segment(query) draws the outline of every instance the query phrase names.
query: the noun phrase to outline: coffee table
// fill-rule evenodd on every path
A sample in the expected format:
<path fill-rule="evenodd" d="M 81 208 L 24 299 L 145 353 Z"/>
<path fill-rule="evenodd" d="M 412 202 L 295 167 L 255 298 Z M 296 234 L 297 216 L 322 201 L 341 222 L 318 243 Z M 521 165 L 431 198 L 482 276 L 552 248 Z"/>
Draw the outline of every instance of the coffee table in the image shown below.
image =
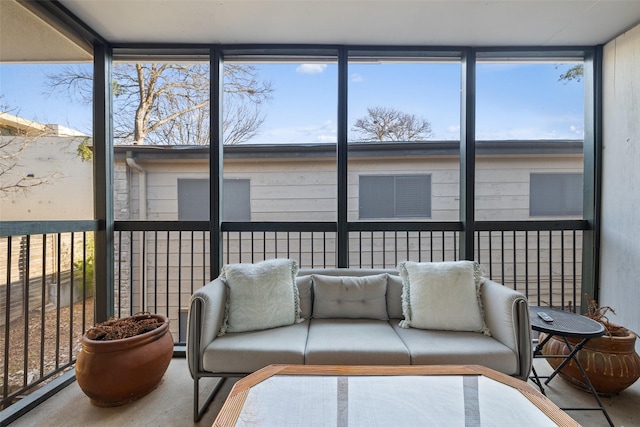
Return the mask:
<path fill-rule="evenodd" d="M 576 422 L 532 386 L 520 380 L 484 367 L 475 365 L 453 366 L 345 366 L 271 365 L 245 377 L 235 384 L 214 423 L 215 427 L 240 426 L 375 426 L 457 425 L 464 426 L 513 425 L 522 426 L 580 426 Z"/>

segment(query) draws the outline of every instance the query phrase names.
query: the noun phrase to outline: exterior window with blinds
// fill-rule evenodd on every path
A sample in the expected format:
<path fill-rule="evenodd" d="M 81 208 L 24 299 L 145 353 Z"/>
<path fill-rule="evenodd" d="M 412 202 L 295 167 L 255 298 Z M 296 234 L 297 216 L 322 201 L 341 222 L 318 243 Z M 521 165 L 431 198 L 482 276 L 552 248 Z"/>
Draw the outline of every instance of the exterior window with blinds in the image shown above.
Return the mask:
<path fill-rule="evenodd" d="M 178 179 L 178 219 L 186 221 L 191 220 L 209 220 L 210 205 L 209 192 L 209 179 Z M 223 221 L 251 221 L 250 196 L 250 179 L 224 179 L 223 185 L 224 187 L 222 205 Z"/>
<path fill-rule="evenodd" d="M 530 216 L 582 216 L 583 212 L 583 173 L 531 173 L 530 178 Z"/>
<path fill-rule="evenodd" d="M 427 174 L 420 175 L 360 175 L 359 180 L 359 219 L 412 218 L 431 218 L 431 175 Z"/>

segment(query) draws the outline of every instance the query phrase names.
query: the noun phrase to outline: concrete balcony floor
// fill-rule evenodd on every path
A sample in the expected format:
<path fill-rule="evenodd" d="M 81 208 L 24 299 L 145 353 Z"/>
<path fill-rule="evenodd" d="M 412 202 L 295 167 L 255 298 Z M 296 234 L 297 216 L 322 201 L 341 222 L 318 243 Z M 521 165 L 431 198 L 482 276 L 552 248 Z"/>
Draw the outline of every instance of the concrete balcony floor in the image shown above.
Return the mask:
<path fill-rule="evenodd" d="M 199 423 L 194 424 L 192 419 L 193 405 L 193 382 L 188 371 L 186 359 L 176 358 L 171 363 L 159 387 L 151 393 L 138 401 L 115 408 L 98 408 L 93 406 L 75 382 L 36 408 L 12 423 L 12 427 L 44 425 L 51 426 L 79 427 L 92 426 L 211 426 L 233 384 L 233 380 L 227 381 Z M 640 380 L 632 386 L 615 397 L 603 397 L 602 400 L 616 427 L 640 426 Z M 553 380 L 546 389 L 548 397 L 560 407 L 577 406 L 595 406 L 595 400 L 591 395 L 566 384 L 562 379 Z M 601 411 L 567 411 L 575 420 L 586 427 L 608 425 Z M 539 375 L 548 375 L 551 371 L 545 360 L 538 359 L 534 362 Z M 216 380 L 205 378 L 202 382 L 202 395 L 210 390 Z"/>

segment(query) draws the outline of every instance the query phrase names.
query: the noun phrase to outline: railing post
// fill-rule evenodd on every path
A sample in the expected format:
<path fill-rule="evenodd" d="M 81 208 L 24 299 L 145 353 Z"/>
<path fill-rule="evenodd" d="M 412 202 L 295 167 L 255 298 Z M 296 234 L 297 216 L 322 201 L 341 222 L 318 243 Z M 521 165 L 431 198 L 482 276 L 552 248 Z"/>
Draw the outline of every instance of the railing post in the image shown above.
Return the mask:
<path fill-rule="evenodd" d="M 602 64 L 603 50 L 602 46 L 598 46 L 591 52 L 585 53 L 584 68 L 585 106 L 592 106 L 592 109 L 585 109 L 584 138 L 583 148 L 584 152 L 584 178 L 583 218 L 588 222 L 588 228 L 583 235 L 582 266 L 582 295 L 578 299 L 581 303 L 581 312 L 585 313 L 587 309 L 586 292 L 593 300 L 599 301 L 599 262 L 601 197 L 602 155 Z"/>
<path fill-rule="evenodd" d="M 349 266 L 349 236 L 347 212 L 348 197 L 347 192 L 348 184 L 347 180 L 348 166 L 347 113 L 348 60 L 348 53 L 347 49 L 343 47 L 338 52 L 338 110 L 337 127 L 338 131 L 337 146 L 337 181 L 338 187 L 337 192 L 338 196 L 337 205 L 337 266 L 340 268 Z"/>
<path fill-rule="evenodd" d="M 459 215 L 464 230 L 460 233 L 459 260 L 474 260 L 475 208 L 475 130 L 476 70 L 476 50 L 468 49 L 463 52 L 462 58 L 461 107 L 460 156 L 460 194 Z"/>
<path fill-rule="evenodd" d="M 112 105 L 111 89 L 112 73 L 112 49 L 109 45 L 96 43 L 94 47 L 94 148 L 94 200 L 95 218 L 98 222 L 98 229 L 95 234 L 95 255 L 94 259 L 95 285 L 95 321 L 99 322 L 108 320 L 114 313 L 114 272 L 115 268 L 114 255 L 113 175 L 113 141 L 111 117 Z"/>

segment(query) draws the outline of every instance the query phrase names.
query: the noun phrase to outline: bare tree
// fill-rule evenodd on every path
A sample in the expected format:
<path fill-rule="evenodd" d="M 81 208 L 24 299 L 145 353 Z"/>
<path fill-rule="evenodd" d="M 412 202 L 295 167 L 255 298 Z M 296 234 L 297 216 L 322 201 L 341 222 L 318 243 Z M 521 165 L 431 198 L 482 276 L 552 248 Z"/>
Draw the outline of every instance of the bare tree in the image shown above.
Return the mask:
<path fill-rule="evenodd" d="M 114 132 L 116 137 L 124 142 L 136 144 L 191 145 L 209 145 L 209 116 L 210 106 L 209 67 L 205 64 L 147 63 L 124 63 L 114 65 L 112 89 L 114 100 Z M 225 80 L 223 118 L 224 144 L 236 144 L 247 141 L 257 133 L 264 120 L 261 110 L 262 103 L 270 99 L 272 90 L 270 82 L 259 81 L 255 66 L 237 64 L 225 64 L 224 71 Z M 88 70 L 76 67 L 67 67 L 59 74 L 48 76 L 49 84 L 52 90 L 63 89 L 85 101 L 91 101 L 92 76 Z"/>
<path fill-rule="evenodd" d="M 367 115 L 357 120 L 351 130 L 356 134 L 356 140 L 365 142 L 384 141 L 415 141 L 427 139 L 431 136 L 432 132 L 430 123 L 425 119 L 401 111 L 393 108 L 385 107 L 375 107 L 367 109 Z"/>

